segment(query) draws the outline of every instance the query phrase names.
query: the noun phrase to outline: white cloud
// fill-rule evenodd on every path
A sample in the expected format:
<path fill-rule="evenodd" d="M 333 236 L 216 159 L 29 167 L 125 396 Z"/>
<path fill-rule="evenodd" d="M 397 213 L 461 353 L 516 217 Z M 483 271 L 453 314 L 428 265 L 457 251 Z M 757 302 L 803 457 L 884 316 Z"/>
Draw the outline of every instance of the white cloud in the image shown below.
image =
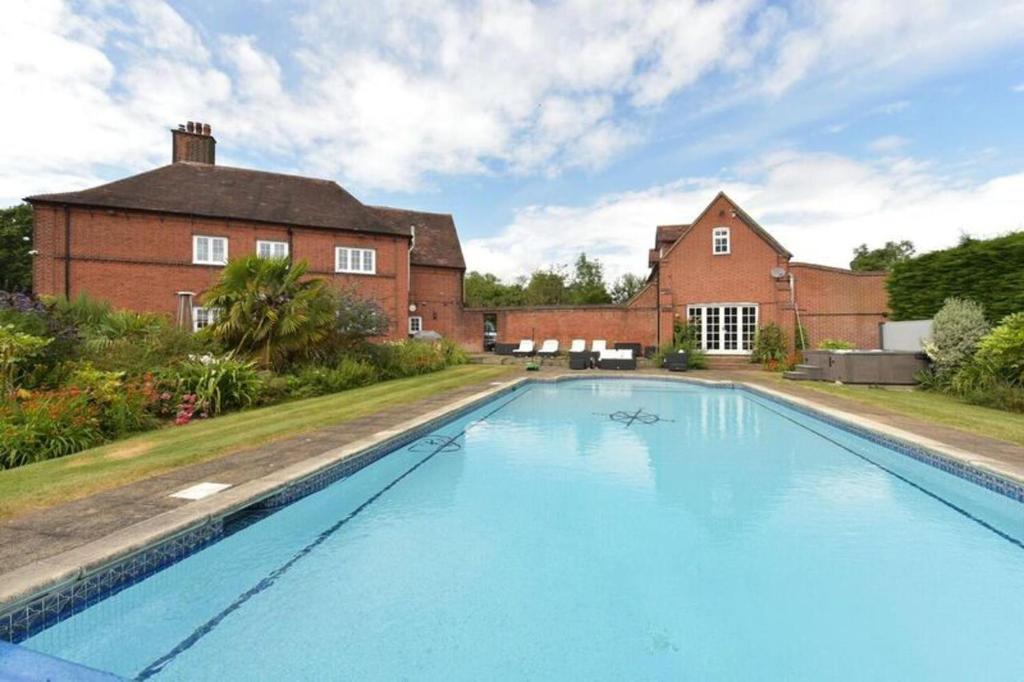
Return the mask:
<path fill-rule="evenodd" d="M 910 140 L 904 137 L 896 135 L 888 135 L 876 139 L 870 142 L 868 146 L 869 150 L 876 153 L 890 154 L 898 151 L 909 144 Z"/>
<path fill-rule="evenodd" d="M 1011 88 L 1012 91 L 1020 93 L 1024 93 L 1024 83 L 1023 83 L 1016 85 Z"/>
<path fill-rule="evenodd" d="M 101 0 L 70 5 L 53 0 L 7 0 L 0 28 L 0 79 L 7 92 L 18 92 L 18 106 L 0 109 L 0 200 L 71 186 L 48 186 L 55 177 L 97 178 L 145 168 L 167 159 L 166 128 L 195 117 L 213 123 L 221 139 L 231 139 L 220 155 L 229 161 L 234 148 L 274 157 L 285 169 L 330 176 L 361 188 L 417 189 L 433 174 L 557 174 L 567 167 L 599 167 L 645 138 L 644 117 L 695 85 L 714 78 L 714 96 L 678 105 L 681 111 L 740 104 L 757 97 L 779 98 L 804 83 L 825 83 L 849 93 L 881 76 L 890 82 L 908 81 L 1018 40 L 1024 25 L 1024 1 L 978 0 L 969 4 L 928 0 L 826 0 L 783 7 L 752 0 L 640 0 L 605 4 L 584 1 L 452 3 L 442 1 L 362 0 L 313 4 L 286 13 L 273 6 L 283 30 L 266 35 L 244 36 L 200 30 L 165 2 L 144 0 L 116 3 Z M 880 106 L 878 112 L 898 112 L 907 101 Z"/>
<path fill-rule="evenodd" d="M 534 206 L 523 210 L 495 237 L 467 241 L 464 246 L 468 267 L 511 278 L 554 263 L 570 263 L 581 250 L 601 258 L 611 279 L 625 272 L 643 273 L 647 268 L 647 250 L 653 246 L 655 225 L 691 222 L 720 189 L 724 190 L 793 253 L 796 260 L 847 267 L 853 248 L 860 244 L 879 245 L 889 240 L 910 239 L 921 252 L 954 245 L 963 230 L 977 236 L 991 236 L 1024 227 L 1020 197 L 1024 195 L 1024 173 L 1002 176 L 985 182 L 969 183 L 935 173 L 928 164 L 907 158 L 887 159 L 871 164 L 836 155 L 783 152 L 770 155 L 721 177 L 688 178 L 642 191 L 609 195 L 587 206 Z"/>
<path fill-rule="evenodd" d="M 909 108 L 910 104 L 909 100 L 900 100 L 882 104 L 873 108 L 871 113 L 883 115 L 889 115 L 901 112 Z"/>

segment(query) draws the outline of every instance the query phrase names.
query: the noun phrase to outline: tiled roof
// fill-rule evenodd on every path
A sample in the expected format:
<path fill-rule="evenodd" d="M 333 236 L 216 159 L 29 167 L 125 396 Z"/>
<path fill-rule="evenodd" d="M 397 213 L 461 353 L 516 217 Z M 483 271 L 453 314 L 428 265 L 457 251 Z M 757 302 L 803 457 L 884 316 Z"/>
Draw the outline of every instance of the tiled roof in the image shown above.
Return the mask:
<path fill-rule="evenodd" d="M 372 206 L 371 210 L 377 212 L 382 220 L 388 223 L 395 229 L 409 229 L 411 225 L 415 230 L 414 246 L 410 256 L 410 262 L 414 265 L 419 265 L 465 269 L 465 263 L 455 225 L 451 215 Z"/>
<path fill-rule="evenodd" d="M 679 225 L 663 225 L 657 226 L 656 235 L 656 248 L 666 244 L 674 243 L 690 226 L 689 224 L 681 224 Z"/>
<path fill-rule="evenodd" d="M 200 163 L 178 162 L 100 186 L 76 192 L 37 195 L 25 199 L 30 202 L 48 202 L 122 209 L 130 209 L 303 226 L 403 235 L 410 235 L 409 226 L 383 219 L 380 213 L 367 207 L 333 181 Z"/>

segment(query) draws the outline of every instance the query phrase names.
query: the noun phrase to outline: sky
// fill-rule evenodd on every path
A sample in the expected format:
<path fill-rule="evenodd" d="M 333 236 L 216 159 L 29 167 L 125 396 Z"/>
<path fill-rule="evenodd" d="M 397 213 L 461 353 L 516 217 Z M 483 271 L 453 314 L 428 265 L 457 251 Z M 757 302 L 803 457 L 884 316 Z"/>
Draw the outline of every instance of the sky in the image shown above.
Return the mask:
<path fill-rule="evenodd" d="M 209 122 L 217 139 L 217 163 L 334 179 L 363 202 L 453 214 L 469 268 L 509 278 L 573 260 L 581 250 L 602 260 L 610 280 L 625 273 L 644 274 L 656 224 L 688 223 L 723 189 L 800 260 L 845 267 L 855 246 L 909 238 L 920 252 L 955 245 L 962 234 L 984 237 L 1024 228 L 1024 0 L 702 0 L 491 2 L 356 0 L 313 2 L 162 0 L 3 0 L 0 11 L 0 207 L 30 194 L 86 188 L 170 162 L 170 128 L 189 120 Z"/>

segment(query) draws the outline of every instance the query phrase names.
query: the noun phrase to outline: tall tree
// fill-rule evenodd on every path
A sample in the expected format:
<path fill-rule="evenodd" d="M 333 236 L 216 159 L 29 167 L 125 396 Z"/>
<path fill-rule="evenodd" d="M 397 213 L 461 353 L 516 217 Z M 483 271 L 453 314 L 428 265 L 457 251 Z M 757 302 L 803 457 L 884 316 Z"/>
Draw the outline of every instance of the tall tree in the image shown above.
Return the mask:
<path fill-rule="evenodd" d="M 603 275 L 603 266 L 598 259 L 588 259 L 585 253 L 580 253 L 575 262 L 572 280 L 568 287 L 569 299 L 574 304 L 600 304 L 609 303 L 613 300 L 607 290 Z"/>
<path fill-rule="evenodd" d="M 850 264 L 851 269 L 857 271 L 890 271 L 895 264 L 908 260 L 914 256 L 915 249 L 911 241 L 903 240 L 898 242 L 887 241 L 884 246 L 874 249 L 868 249 L 867 244 L 862 244 L 854 249 L 854 257 Z"/>
<path fill-rule="evenodd" d="M 525 295 L 523 283 L 518 282 L 506 284 L 493 274 L 471 271 L 466 275 L 464 283 L 465 302 L 468 307 L 501 307 L 520 306 L 524 304 Z"/>
<path fill-rule="evenodd" d="M 32 207 L 26 203 L 0 210 L 0 290 L 22 292 L 28 292 L 32 286 L 32 257 L 30 253 L 32 246 Z"/>
<path fill-rule="evenodd" d="M 565 273 L 558 266 L 547 270 L 538 270 L 533 272 L 525 288 L 525 297 L 524 304 L 529 305 L 554 305 L 566 303 L 568 299 Z"/>
<path fill-rule="evenodd" d="M 643 277 L 630 273 L 626 273 L 615 282 L 610 291 L 612 302 L 617 303 L 625 303 L 634 297 L 644 286 L 646 281 Z"/>

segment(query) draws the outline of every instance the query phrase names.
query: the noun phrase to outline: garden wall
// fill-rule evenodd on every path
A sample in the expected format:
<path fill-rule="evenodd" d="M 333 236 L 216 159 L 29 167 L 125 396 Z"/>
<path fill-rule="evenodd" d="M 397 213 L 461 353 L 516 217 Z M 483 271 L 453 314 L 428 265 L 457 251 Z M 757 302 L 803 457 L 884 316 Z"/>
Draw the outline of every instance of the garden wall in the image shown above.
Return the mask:
<path fill-rule="evenodd" d="M 656 345 L 657 326 L 654 287 L 649 287 L 629 304 L 617 305 L 566 306 L 546 306 L 488 309 L 466 309 L 463 314 L 462 330 L 459 341 L 467 350 L 478 352 L 482 350 L 484 314 L 494 314 L 497 322 L 497 341 L 504 343 L 518 343 L 522 339 L 533 339 L 538 347 L 546 339 L 558 339 L 561 351 L 567 351 L 573 339 L 584 338 L 589 349 L 592 339 L 605 339 L 610 347 L 616 342 L 639 343 L 645 346 Z"/>
<path fill-rule="evenodd" d="M 808 336 L 808 345 L 814 347 L 824 339 L 838 339 L 853 342 L 858 348 L 873 349 L 881 347 L 880 324 L 887 319 L 888 307 L 885 286 L 886 273 L 872 272 L 859 272 L 819 265 L 793 262 L 789 266 L 795 281 L 796 300 L 800 313 L 800 320 Z"/>

